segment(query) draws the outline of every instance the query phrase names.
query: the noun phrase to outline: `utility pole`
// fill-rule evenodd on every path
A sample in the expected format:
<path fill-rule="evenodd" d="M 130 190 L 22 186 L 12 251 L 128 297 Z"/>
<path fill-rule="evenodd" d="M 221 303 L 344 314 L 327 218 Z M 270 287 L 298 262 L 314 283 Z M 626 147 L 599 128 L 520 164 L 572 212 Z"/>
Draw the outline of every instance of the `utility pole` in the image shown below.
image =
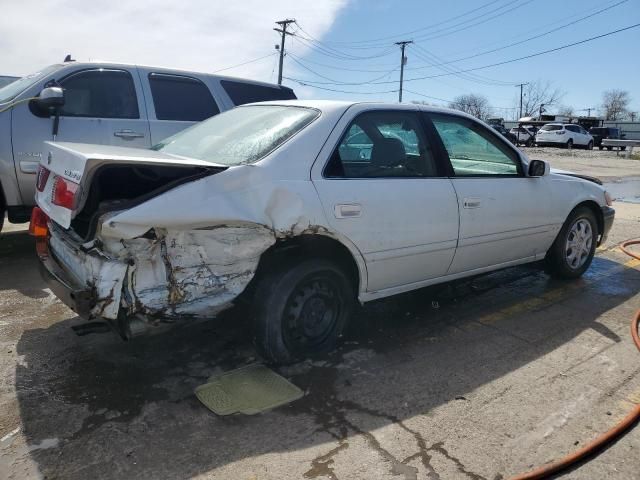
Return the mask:
<path fill-rule="evenodd" d="M 278 84 L 279 85 L 283 84 L 282 83 L 283 64 L 285 51 L 285 39 L 286 35 L 294 35 L 287 31 L 288 24 L 295 23 L 295 19 L 285 19 L 285 20 L 274 22 L 279 25 L 282 29 L 274 28 L 275 31 L 281 33 L 281 42 L 279 50 L 279 58 Z"/>
<path fill-rule="evenodd" d="M 596 107 L 589 107 L 584 109 L 581 111 L 586 111 L 588 112 L 587 115 L 589 118 L 591 115 L 591 111 L 596 109 Z"/>
<path fill-rule="evenodd" d="M 520 89 L 520 100 L 519 115 L 519 119 L 522 118 L 523 97 L 523 87 L 529 84 L 527 83 L 523 83 L 515 85 L 517 88 L 519 85 Z"/>
<path fill-rule="evenodd" d="M 399 102 L 402 102 L 403 84 L 403 79 L 404 67 L 406 63 L 406 59 L 405 52 L 406 45 L 414 43 L 412 41 L 400 41 L 394 43 L 400 46 L 401 50 L 401 59 L 400 74 L 399 97 Z"/>
<path fill-rule="evenodd" d="M 541 119 L 542 114 L 546 111 L 544 108 L 545 104 L 543 103 L 542 103 L 539 108 L 539 113 L 538 120 L 542 120 Z"/>

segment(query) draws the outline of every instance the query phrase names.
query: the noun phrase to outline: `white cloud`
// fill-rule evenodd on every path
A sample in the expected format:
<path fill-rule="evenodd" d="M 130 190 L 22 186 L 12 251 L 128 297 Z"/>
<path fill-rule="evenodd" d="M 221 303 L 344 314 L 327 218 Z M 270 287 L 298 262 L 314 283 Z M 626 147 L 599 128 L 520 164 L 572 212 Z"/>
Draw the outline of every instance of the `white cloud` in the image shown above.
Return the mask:
<path fill-rule="evenodd" d="M 286 18 L 296 18 L 310 34 L 319 39 L 330 28 L 336 17 L 349 0 L 315 0 L 311 2 L 291 0 L 233 0 L 224 2 L 208 0 L 179 1 L 175 0 L 142 0 L 125 2 L 97 0 L 16 0 L 3 2 L 0 24 L 0 49 L 3 53 L 0 74 L 27 74 L 46 65 L 59 62 L 69 53 L 77 60 L 99 59 L 131 63 L 162 66 L 210 72 L 275 52 L 274 46 L 278 41 L 278 34 L 272 30 L 275 26 L 274 21 Z M 277 61 L 275 56 L 222 73 L 268 81 L 277 78 L 271 76 Z"/>

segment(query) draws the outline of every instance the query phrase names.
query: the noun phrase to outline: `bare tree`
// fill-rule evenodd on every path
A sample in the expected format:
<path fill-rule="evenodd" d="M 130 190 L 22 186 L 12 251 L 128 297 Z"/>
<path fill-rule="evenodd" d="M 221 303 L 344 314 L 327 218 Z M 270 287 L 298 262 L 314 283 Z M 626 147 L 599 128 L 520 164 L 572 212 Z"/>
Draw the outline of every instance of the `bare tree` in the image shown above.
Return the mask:
<path fill-rule="evenodd" d="M 562 105 L 558 107 L 557 111 L 557 115 L 565 116 L 570 117 L 574 117 L 575 113 L 575 111 L 574 107 L 566 105 Z"/>
<path fill-rule="evenodd" d="M 522 116 L 537 116 L 540 111 L 540 107 L 544 105 L 544 109 L 548 109 L 547 107 L 556 105 L 561 101 L 564 96 L 564 92 L 554 86 L 552 82 L 548 81 L 537 80 L 524 85 L 523 89 L 522 108 Z M 519 108 L 520 97 L 516 97 L 516 104 Z"/>
<path fill-rule="evenodd" d="M 628 106 L 630 102 L 630 96 L 628 91 L 613 89 L 603 92 L 603 98 L 602 109 L 605 120 L 620 120 L 624 118 L 628 111 Z"/>
<path fill-rule="evenodd" d="M 486 119 L 490 114 L 491 108 L 487 98 L 478 94 L 465 94 L 455 97 L 453 101 L 449 103 L 449 108 L 456 109 L 467 113 L 481 119 Z"/>

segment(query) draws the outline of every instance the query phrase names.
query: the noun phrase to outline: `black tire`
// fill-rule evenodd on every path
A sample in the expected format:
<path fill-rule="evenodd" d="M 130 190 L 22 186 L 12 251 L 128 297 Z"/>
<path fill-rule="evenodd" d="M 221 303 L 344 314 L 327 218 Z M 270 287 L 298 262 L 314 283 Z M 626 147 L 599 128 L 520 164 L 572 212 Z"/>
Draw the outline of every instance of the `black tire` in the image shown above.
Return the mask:
<path fill-rule="evenodd" d="M 571 139 L 569 139 L 566 144 L 566 148 L 568 149 L 572 149 L 573 147 L 573 140 Z"/>
<path fill-rule="evenodd" d="M 586 147 L 587 150 L 593 150 L 593 141 L 589 141 L 589 142 Z"/>
<path fill-rule="evenodd" d="M 592 210 L 586 207 L 578 207 L 569 214 L 553 244 L 546 254 L 545 261 L 546 269 L 553 277 L 572 279 L 580 277 L 589 267 L 594 256 L 599 233 L 596 219 Z M 587 246 L 586 237 L 584 243 L 579 242 L 579 231 L 591 236 Z M 578 246 L 573 247 L 568 244 L 574 241 L 578 242 Z M 589 232 L 584 228 L 587 223 L 591 232 Z M 583 245 L 588 252 L 582 250 Z M 583 251 L 587 254 L 579 254 Z"/>
<path fill-rule="evenodd" d="M 603 146 L 602 146 L 600 146 L 598 147 L 601 152 L 604 148 Z"/>
<path fill-rule="evenodd" d="M 612 146 L 608 146 L 606 147 L 608 151 L 612 151 L 613 147 Z"/>
<path fill-rule="evenodd" d="M 278 364 L 288 364 L 310 355 L 328 352 L 335 348 L 355 305 L 355 294 L 353 284 L 343 270 L 332 262 L 322 259 L 310 259 L 283 266 L 279 269 L 258 279 L 254 301 L 254 335 L 256 347 L 267 361 Z"/>
<path fill-rule="evenodd" d="M 626 146 L 621 146 L 620 149 L 620 151 L 624 151 L 626 150 Z"/>
<path fill-rule="evenodd" d="M 530 138 L 526 141 L 525 146 L 528 147 L 532 147 L 534 144 L 534 140 Z"/>

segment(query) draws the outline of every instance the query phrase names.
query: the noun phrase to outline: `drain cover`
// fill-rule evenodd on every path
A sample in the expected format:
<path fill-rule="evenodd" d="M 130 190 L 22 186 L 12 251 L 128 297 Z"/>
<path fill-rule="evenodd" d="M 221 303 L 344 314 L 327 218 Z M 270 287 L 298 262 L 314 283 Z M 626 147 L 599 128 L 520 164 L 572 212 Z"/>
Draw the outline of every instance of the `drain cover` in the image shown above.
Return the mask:
<path fill-rule="evenodd" d="M 303 396 L 303 391 L 284 378 L 262 364 L 253 364 L 209 378 L 208 382 L 196 388 L 195 393 L 198 399 L 209 409 L 219 415 L 229 415 L 235 413 L 242 413 L 248 415 L 256 414 L 296 400 Z"/>

